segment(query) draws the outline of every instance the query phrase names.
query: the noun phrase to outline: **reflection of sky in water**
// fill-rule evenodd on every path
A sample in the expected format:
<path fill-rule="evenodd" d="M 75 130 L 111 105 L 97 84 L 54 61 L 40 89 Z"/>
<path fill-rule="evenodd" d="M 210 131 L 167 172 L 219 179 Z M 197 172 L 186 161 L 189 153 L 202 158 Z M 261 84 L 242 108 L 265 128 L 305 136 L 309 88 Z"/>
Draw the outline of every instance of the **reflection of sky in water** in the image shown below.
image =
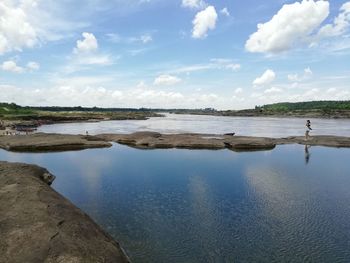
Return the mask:
<path fill-rule="evenodd" d="M 304 146 L 295 145 L 281 146 L 272 151 L 245 153 L 237 153 L 226 150 L 216 151 L 174 150 L 139 150 L 115 144 L 111 149 L 94 149 L 75 152 L 36 154 L 10 153 L 0 150 L 0 159 L 33 163 L 46 167 L 57 177 L 53 187 L 90 215 L 119 241 L 126 249 L 134 262 L 350 262 L 349 244 L 350 240 L 350 167 L 348 163 L 349 149 L 341 149 L 318 147 L 309 147 L 310 160 L 306 164 Z"/>
<path fill-rule="evenodd" d="M 230 133 L 234 132 L 238 135 L 255 136 L 280 137 L 301 135 L 304 136 L 306 119 L 296 118 L 234 117 L 201 116 L 195 115 L 186 115 L 166 114 L 166 118 L 152 118 L 148 120 L 142 120 L 112 121 L 93 123 L 75 123 L 48 125 L 40 127 L 39 131 L 45 132 L 83 134 L 89 130 L 89 134 L 112 133 L 129 133 L 139 131 L 156 131 L 164 133 L 179 133 L 188 132 L 217 134 Z M 313 129 L 309 135 L 335 135 L 350 136 L 350 119 L 311 119 Z"/>

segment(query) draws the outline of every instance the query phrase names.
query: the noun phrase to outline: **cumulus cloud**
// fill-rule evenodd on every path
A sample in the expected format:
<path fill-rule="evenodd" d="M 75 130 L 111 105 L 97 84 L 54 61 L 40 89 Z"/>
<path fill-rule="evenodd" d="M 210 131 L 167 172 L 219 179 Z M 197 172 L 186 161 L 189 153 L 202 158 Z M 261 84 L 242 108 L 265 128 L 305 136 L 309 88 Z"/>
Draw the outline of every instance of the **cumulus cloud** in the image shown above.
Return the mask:
<path fill-rule="evenodd" d="M 112 60 L 110 56 L 106 54 L 102 54 L 98 51 L 99 47 L 98 42 L 96 38 L 93 33 L 83 32 L 82 35 L 83 39 L 76 42 L 76 46 L 73 50 L 73 57 L 71 57 L 69 63 L 66 67 L 66 71 L 72 73 L 72 72 L 80 70 L 82 65 L 88 66 L 89 65 L 108 65 L 112 64 Z"/>
<path fill-rule="evenodd" d="M 297 2 L 293 4 L 285 4 L 270 21 L 262 24 L 258 24 L 258 30 L 250 36 L 245 45 L 246 50 L 250 52 L 271 53 L 276 53 L 286 51 L 303 42 L 307 42 L 310 36 L 321 24 L 325 20 L 329 14 L 329 2 L 322 0 L 317 1 L 311 0 L 304 0 L 301 2 Z"/>
<path fill-rule="evenodd" d="M 83 33 L 82 34 L 83 40 L 77 40 L 76 46 L 74 49 L 74 53 L 80 53 L 96 51 L 98 48 L 98 43 L 96 37 L 91 33 L 85 32 Z"/>
<path fill-rule="evenodd" d="M 8 60 L 10 61 L 7 61 L 3 62 L 1 66 L 2 70 L 10 72 L 19 73 L 20 73 L 24 72 L 24 68 L 21 67 L 17 65 L 18 64 L 14 61 Z"/>
<path fill-rule="evenodd" d="M 201 11 L 197 13 L 193 21 L 192 20 L 193 26 L 192 37 L 198 39 L 207 37 L 207 31 L 215 29 L 218 16 L 214 6 L 208 6 L 206 9 Z"/>
<path fill-rule="evenodd" d="M 182 6 L 187 8 L 198 9 L 202 9 L 206 7 L 208 5 L 204 2 L 206 1 L 200 0 L 182 0 Z"/>
<path fill-rule="evenodd" d="M 32 61 L 28 62 L 26 66 L 24 67 L 18 65 L 17 62 L 16 62 L 12 60 L 7 60 L 9 61 L 4 61 L 1 66 L 1 69 L 5 71 L 16 73 L 30 72 L 34 71 L 39 70 L 40 66 L 40 64 L 36 62 Z"/>
<path fill-rule="evenodd" d="M 319 38 L 323 38 L 337 36 L 344 34 L 349 28 L 350 24 L 350 2 L 346 2 L 341 6 L 339 15 L 335 18 L 332 24 L 327 24 L 322 27 L 319 31 L 317 37 Z"/>
<path fill-rule="evenodd" d="M 269 69 L 268 69 L 259 77 L 254 80 L 253 85 L 256 87 L 261 86 L 265 86 L 270 84 L 275 80 L 276 76 L 275 72 L 273 70 Z"/>
<path fill-rule="evenodd" d="M 230 13 L 227 7 L 226 7 L 222 9 L 221 8 L 220 13 L 228 17 L 229 15 L 230 17 Z"/>
<path fill-rule="evenodd" d="M 158 76 L 154 81 L 154 85 L 163 86 L 175 85 L 176 84 L 182 81 L 181 79 L 175 76 L 170 75 L 166 74 L 165 74 Z"/>
<path fill-rule="evenodd" d="M 1 1 L 0 4 L 0 56 L 6 52 L 14 51 L 22 51 L 23 48 L 31 48 L 35 46 L 39 41 L 38 33 L 36 29 L 29 21 L 24 6 L 17 4 L 16 6 L 13 1 Z"/>
<path fill-rule="evenodd" d="M 14 86 L 0 85 L 0 101 L 13 102 L 23 105 L 51 105 L 66 106 L 79 105 L 83 106 L 122 107 L 149 107 L 158 108 L 166 106 L 170 108 L 174 107 L 195 108 L 214 107 L 216 102 L 220 102 L 223 98 L 214 93 L 202 94 L 185 94 L 173 91 L 168 91 L 145 88 L 138 88 L 136 87 L 122 90 L 102 87 L 104 86 L 85 86 L 65 85 L 41 88 L 22 88 Z M 232 102 L 227 100 L 228 105 Z"/>
<path fill-rule="evenodd" d="M 70 21 L 67 16 L 66 18 L 67 12 L 64 1 L 44 0 L 0 0 L 0 55 L 9 52 L 20 52 L 28 48 L 33 48 L 41 45 L 48 41 L 54 41 L 61 39 L 70 34 L 79 28 L 86 27 L 87 23 L 76 22 Z"/>

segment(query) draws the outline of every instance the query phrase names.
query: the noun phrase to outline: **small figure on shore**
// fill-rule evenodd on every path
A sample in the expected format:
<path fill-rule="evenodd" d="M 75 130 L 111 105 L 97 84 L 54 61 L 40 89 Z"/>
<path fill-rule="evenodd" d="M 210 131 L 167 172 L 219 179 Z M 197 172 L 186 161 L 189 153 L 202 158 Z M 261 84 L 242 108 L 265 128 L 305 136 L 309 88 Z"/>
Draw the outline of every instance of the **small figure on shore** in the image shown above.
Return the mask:
<path fill-rule="evenodd" d="M 86 132 L 86 136 L 90 135 L 89 134 L 87 130 Z"/>
<path fill-rule="evenodd" d="M 311 122 L 312 121 L 308 120 L 307 119 L 306 126 L 308 129 L 308 130 L 312 130 L 311 126 Z"/>
<path fill-rule="evenodd" d="M 311 125 L 311 121 L 309 120 L 306 121 L 306 126 L 307 128 L 305 132 L 305 140 L 308 140 L 310 136 L 309 135 L 311 129 L 312 131 Z"/>

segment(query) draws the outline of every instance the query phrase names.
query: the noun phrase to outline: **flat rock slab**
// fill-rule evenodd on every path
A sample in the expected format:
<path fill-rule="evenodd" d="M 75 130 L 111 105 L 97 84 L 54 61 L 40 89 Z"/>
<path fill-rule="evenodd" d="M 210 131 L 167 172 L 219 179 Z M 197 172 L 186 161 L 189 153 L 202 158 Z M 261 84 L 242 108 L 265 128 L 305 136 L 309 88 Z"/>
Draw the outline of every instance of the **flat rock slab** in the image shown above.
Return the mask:
<path fill-rule="evenodd" d="M 304 136 L 292 137 L 282 138 L 278 139 L 274 139 L 275 143 L 278 144 L 296 144 L 294 143 L 305 145 L 316 146 L 320 146 L 333 147 L 342 148 L 342 147 L 346 148 L 350 147 L 350 137 L 335 136 L 319 135 L 317 136 L 311 136 L 306 140 Z"/>
<path fill-rule="evenodd" d="M 79 263 L 112 262 L 129 262 L 119 245 L 83 212 L 59 194 L 48 185 L 54 178 L 47 170 L 33 165 L 3 162 L 0 161 L 0 259 L 0 263 L 24 262 L 28 263 L 49 262 L 75 262 Z"/>
<path fill-rule="evenodd" d="M 275 138 L 244 136 L 235 136 L 215 134 L 195 134 L 191 133 L 177 134 L 162 134 L 155 132 L 138 132 L 130 134 L 102 134 L 94 136 L 54 134 L 39 133 L 25 136 L 0 136 L 0 147 L 9 151 L 30 152 L 61 151 L 108 147 L 112 146 L 111 142 L 115 142 L 137 148 L 144 149 L 162 149 L 173 148 L 196 149 L 206 149 L 210 150 L 229 149 L 235 151 L 252 151 L 269 150 L 274 149 L 276 145 L 287 144 L 299 144 L 317 146 L 340 147 L 350 147 L 350 137 L 330 136 L 312 136 L 306 141 L 304 136 L 297 137 Z"/>
<path fill-rule="evenodd" d="M 0 148 L 10 151 L 29 152 L 38 152 L 61 151 L 80 150 L 90 148 L 97 148 L 108 147 L 112 146 L 110 143 L 97 139 L 93 136 L 74 135 L 54 134 L 38 133 L 27 135 L 5 136 L 0 136 Z"/>
<path fill-rule="evenodd" d="M 131 134 L 109 134 L 97 135 L 97 137 L 108 141 L 113 141 L 121 144 L 125 144 L 133 147 L 145 149 L 168 148 L 202 149 L 206 149 L 215 150 L 228 148 L 232 150 L 242 151 L 245 150 L 249 151 L 266 149 L 265 150 L 273 149 L 276 145 L 272 139 L 268 138 L 253 137 L 231 136 L 212 134 L 162 134 L 154 132 L 139 132 Z"/>
<path fill-rule="evenodd" d="M 111 141 L 143 149 L 170 148 L 204 149 L 224 149 L 226 148 L 235 151 L 252 151 L 269 150 L 274 149 L 276 145 L 287 144 L 297 144 L 318 146 L 339 147 L 350 147 L 350 137 L 330 136 L 310 136 L 307 141 L 304 136 L 295 137 L 279 138 L 256 137 L 248 136 L 234 136 L 215 134 L 162 134 L 154 132 L 138 132 L 130 134 L 105 134 L 97 135 L 96 137 L 106 141 Z"/>

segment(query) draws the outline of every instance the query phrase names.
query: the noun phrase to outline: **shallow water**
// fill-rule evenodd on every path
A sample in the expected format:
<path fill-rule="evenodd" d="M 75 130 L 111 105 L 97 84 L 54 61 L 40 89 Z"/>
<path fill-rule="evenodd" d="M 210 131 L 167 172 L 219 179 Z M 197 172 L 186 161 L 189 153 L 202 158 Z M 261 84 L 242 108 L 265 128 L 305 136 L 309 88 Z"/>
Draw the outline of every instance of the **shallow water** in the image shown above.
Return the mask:
<path fill-rule="evenodd" d="M 129 133 L 139 131 L 154 131 L 164 133 L 182 133 L 186 132 L 218 134 L 229 133 L 235 132 L 237 135 L 252 136 L 280 137 L 304 135 L 306 119 L 297 118 L 278 118 L 256 117 L 227 117 L 192 115 L 188 115 L 166 114 L 165 118 L 151 118 L 147 120 L 110 121 L 95 123 L 74 123 L 47 125 L 40 127 L 38 131 L 57 133 L 84 134 L 87 130 L 89 134 L 112 133 Z M 311 135 L 329 135 L 350 136 L 350 119 L 311 119 L 312 129 Z"/>
<path fill-rule="evenodd" d="M 213 151 L 201 150 L 139 150 L 116 144 L 111 149 L 92 149 L 76 152 L 38 154 L 12 153 L 0 150 L 0 160 L 16 161 L 39 164 L 57 176 L 53 187 L 86 212 L 121 243 L 130 256 L 133 262 L 350 262 L 350 166 L 348 161 L 350 149 L 312 147 L 305 150 L 304 146 L 296 145 L 279 146 L 273 151 L 238 153 L 227 150 Z"/>

